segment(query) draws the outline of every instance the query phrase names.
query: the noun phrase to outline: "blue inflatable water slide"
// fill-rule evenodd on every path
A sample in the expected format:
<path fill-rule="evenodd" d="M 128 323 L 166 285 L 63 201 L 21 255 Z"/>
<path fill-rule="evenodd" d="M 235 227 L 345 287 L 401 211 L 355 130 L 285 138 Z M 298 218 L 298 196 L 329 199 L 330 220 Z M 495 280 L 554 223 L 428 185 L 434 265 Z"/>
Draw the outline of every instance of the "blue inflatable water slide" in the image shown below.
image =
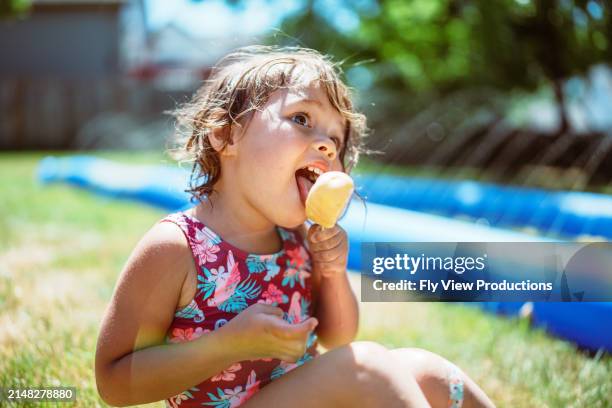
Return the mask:
<path fill-rule="evenodd" d="M 574 239 L 583 236 L 594 236 L 606 239 L 612 238 L 612 197 L 597 194 L 568 192 L 549 192 L 541 190 L 499 186 L 468 181 L 456 182 L 381 175 L 358 174 L 355 178 L 358 191 L 368 202 L 353 199 L 339 223 L 347 232 L 350 238 L 349 269 L 360 270 L 362 242 L 543 242 L 552 240 L 543 235 L 535 236 L 499 227 L 521 228 L 530 227 L 559 238 Z M 38 171 L 39 180 L 44 183 L 62 182 L 108 197 L 138 201 L 171 212 L 182 210 L 194 205 L 185 189 L 188 185 L 190 172 L 178 167 L 147 165 L 127 165 L 87 156 L 73 156 L 63 158 L 47 157 L 41 161 Z M 588 349 L 612 351 L 612 303 L 533 303 L 533 322 L 550 332 Z M 516 314 L 523 304 L 490 302 L 481 304 L 487 310 L 505 314 Z M 486 225 L 449 218 L 460 216 L 486 221 Z"/>

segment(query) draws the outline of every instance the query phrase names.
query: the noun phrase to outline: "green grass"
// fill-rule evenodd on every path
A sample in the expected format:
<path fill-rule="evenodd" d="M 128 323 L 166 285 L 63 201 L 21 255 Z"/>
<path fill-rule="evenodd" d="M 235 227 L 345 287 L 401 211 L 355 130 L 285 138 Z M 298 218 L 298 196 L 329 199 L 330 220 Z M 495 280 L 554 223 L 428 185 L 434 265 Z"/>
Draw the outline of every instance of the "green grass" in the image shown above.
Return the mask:
<path fill-rule="evenodd" d="M 73 406 L 83 407 L 106 406 L 97 395 L 93 371 L 95 347 L 99 325 L 119 273 L 130 252 L 144 232 L 163 216 L 163 212 L 134 203 L 101 199 L 86 192 L 62 185 L 40 186 L 35 179 L 35 170 L 42 153 L 18 154 L 0 154 L 0 318 L 0 384 L 19 386 L 63 385 L 77 387 L 77 401 Z M 422 347 L 440 354 L 457 363 L 479 383 L 500 407 L 612 407 L 612 359 L 608 356 L 586 356 L 567 343 L 530 328 L 524 321 L 501 319 L 474 309 L 455 305 L 426 303 L 363 303 L 359 338 L 378 341 L 390 347 Z M 133 163 L 162 163 L 166 160 L 158 153 L 129 154 L 102 153 L 97 156 Z M 53 404 L 31 404 L 30 406 L 57 406 Z"/>
<path fill-rule="evenodd" d="M 20 386 L 53 385 L 77 386 L 77 402 L 74 406 L 84 407 L 107 406 L 98 398 L 93 372 L 95 347 L 100 321 L 111 295 L 119 272 L 139 238 L 163 215 L 161 211 L 132 203 L 101 199 L 86 192 L 62 185 L 41 186 L 35 179 L 36 166 L 43 154 L 0 154 L 0 322 L 0 384 Z M 99 156 L 130 162 L 162 162 L 162 156 L 153 154 L 134 155 L 106 153 Z M 38 407 L 46 404 L 30 404 Z"/>

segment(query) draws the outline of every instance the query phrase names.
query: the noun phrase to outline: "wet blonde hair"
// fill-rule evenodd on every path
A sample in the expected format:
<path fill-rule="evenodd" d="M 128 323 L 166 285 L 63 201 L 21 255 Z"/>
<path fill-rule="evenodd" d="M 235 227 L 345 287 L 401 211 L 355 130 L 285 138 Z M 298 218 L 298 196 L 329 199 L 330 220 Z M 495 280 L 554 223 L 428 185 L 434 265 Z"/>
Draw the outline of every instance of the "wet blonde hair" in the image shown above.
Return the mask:
<path fill-rule="evenodd" d="M 192 171 L 189 192 L 200 201 L 213 192 L 213 188 L 222 173 L 218 152 L 210 145 L 209 136 L 213 131 L 219 130 L 223 149 L 230 141 L 232 126 L 242 127 L 250 118 L 253 112 L 262 108 L 272 93 L 280 89 L 310 85 L 313 80 L 318 82 L 326 93 L 331 104 L 346 120 L 344 148 L 339 152 L 339 158 L 347 174 L 355 166 L 363 149 L 363 140 L 367 132 L 365 116 L 354 109 L 349 88 L 340 80 L 341 71 L 339 67 L 317 51 L 299 47 L 250 46 L 238 49 L 221 59 L 212 70 L 208 78 L 191 100 L 172 112 L 176 119 L 175 147 L 169 149 L 170 156 L 181 162 L 192 162 Z"/>

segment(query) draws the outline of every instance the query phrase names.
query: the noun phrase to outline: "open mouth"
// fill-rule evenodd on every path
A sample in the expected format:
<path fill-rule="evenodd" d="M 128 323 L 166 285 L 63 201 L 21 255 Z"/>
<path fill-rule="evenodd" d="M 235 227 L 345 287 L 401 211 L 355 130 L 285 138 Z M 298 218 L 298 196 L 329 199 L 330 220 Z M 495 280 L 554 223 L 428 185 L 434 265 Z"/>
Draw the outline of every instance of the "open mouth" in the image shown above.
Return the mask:
<path fill-rule="evenodd" d="M 297 170 L 295 174 L 298 189 L 302 203 L 305 204 L 308 194 L 313 185 L 317 179 L 324 172 L 320 169 L 312 166 L 306 166 Z"/>

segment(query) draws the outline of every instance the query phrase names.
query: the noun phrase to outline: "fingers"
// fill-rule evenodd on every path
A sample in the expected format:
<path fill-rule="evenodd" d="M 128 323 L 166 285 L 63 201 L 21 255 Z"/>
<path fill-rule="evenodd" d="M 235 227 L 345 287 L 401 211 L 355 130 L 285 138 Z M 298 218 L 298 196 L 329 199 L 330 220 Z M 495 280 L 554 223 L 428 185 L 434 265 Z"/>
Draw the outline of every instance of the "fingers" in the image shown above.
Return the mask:
<path fill-rule="evenodd" d="M 294 363 L 298 361 L 305 354 L 307 349 L 306 342 L 302 341 L 297 341 L 295 340 L 286 342 L 283 348 L 279 352 L 278 358 L 284 361 Z"/>
<path fill-rule="evenodd" d="M 318 324 L 318 319 L 311 317 L 301 322 L 294 324 L 289 323 L 284 320 L 278 320 L 274 322 L 274 328 L 273 332 L 276 336 L 280 338 L 298 340 L 296 339 L 305 340 L 310 332 L 314 330 Z"/>
<path fill-rule="evenodd" d="M 325 235 L 325 237 L 323 232 L 319 233 L 316 232 L 312 233 L 309 243 L 309 249 L 316 252 L 320 251 L 324 251 L 331 250 L 339 248 L 347 243 L 347 236 L 343 229 L 338 227 L 329 235 Z"/>
<path fill-rule="evenodd" d="M 325 241 L 314 242 L 310 245 L 310 249 L 314 251 L 321 251 L 330 250 L 338 247 L 344 244 L 345 240 L 342 234 L 338 234 Z"/>
<path fill-rule="evenodd" d="M 262 303 L 258 303 L 258 304 L 252 306 L 258 308 L 258 311 L 260 311 L 265 314 L 274 315 L 282 318 L 283 316 L 283 310 L 278 307 Z"/>
<path fill-rule="evenodd" d="M 257 303 L 250 306 L 219 330 L 228 330 L 239 336 L 241 332 L 247 341 L 243 343 L 245 347 L 245 359 L 264 358 L 280 358 L 285 361 L 296 362 L 303 356 L 307 347 L 309 336 L 318 324 L 317 318 L 311 317 L 299 323 L 291 324 L 284 319 L 285 314 L 281 308 L 266 304 Z"/>
<path fill-rule="evenodd" d="M 311 244 L 315 242 L 315 238 L 316 232 L 321 230 L 321 229 L 320 225 L 316 224 L 314 224 L 308 229 L 307 234 L 307 241 Z"/>
<path fill-rule="evenodd" d="M 304 325 L 306 329 L 306 333 L 308 333 L 312 331 L 316 328 L 318 324 L 318 320 L 314 317 L 309 317 L 309 318 L 298 324 L 293 326 L 295 326 Z"/>
<path fill-rule="evenodd" d="M 310 243 L 315 243 L 328 240 L 333 237 L 339 234 L 345 234 L 343 229 L 338 225 L 328 228 L 323 228 L 318 224 L 313 224 L 308 231 L 307 238 Z"/>
<path fill-rule="evenodd" d="M 292 324 L 285 322 L 286 326 L 285 331 L 288 335 L 294 338 L 298 338 L 307 337 L 308 333 L 314 330 L 318 324 L 318 320 L 313 317 L 309 317 L 309 318 L 299 323 Z"/>
<path fill-rule="evenodd" d="M 329 262 L 336 261 L 345 257 L 347 251 L 347 247 L 345 241 L 340 241 L 334 246 L 326 247 L 328 246 L 322 243 L 321 242 L 320 246 L 314 246 L 311 250 L 313 257 L 313 259 L 317 264 L 321 262 Z"/>

